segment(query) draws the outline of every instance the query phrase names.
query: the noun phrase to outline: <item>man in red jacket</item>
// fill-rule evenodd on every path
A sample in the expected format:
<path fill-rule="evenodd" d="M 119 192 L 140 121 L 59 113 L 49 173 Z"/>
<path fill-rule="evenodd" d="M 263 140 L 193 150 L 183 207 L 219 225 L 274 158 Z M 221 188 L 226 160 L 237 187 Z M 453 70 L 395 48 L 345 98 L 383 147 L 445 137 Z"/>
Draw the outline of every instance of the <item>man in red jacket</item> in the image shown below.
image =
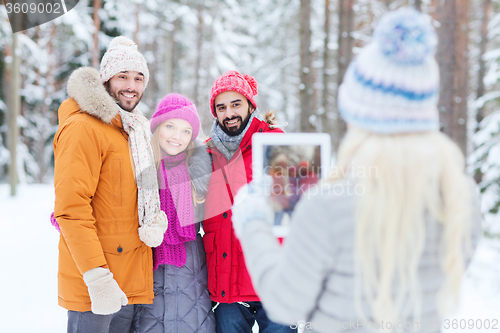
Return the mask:
<path fill-rule="evenodd" d="M 274 118 L 274 114 L 266 113 L 266 122 L 255 117 L 257 105 L 253 97 L 257 95 L 257 83 L 253 77 L 233 71 L 228 71 L 216 80 L 212 87 L 210 104 L 212 113 L 216 119 L 211 131 L 211 137 L 207 143 L 213 162 L 213 172 L 209 185 L 205 203 L 205 220 L 203 225 L 205 234 L 203 239 L 207 256 L 208 276 L 208 287 L 212 301 L 218 303 L 215 308 L 217 333 L 250 333 L 255 322 L 259 325 L 260 332 L 294 332 L 290 327 L 275 323 L 269 320 L 254 289 L 245 264 L 240 243 L 234 233 L 231 218 L 231 210 L 234 196 L 241 187 L 252 180 L 252 159 L 251 138 L 254 133 L 263 132 L 283 133 L 280 129 L 275 129 L 270 120 Z"/>

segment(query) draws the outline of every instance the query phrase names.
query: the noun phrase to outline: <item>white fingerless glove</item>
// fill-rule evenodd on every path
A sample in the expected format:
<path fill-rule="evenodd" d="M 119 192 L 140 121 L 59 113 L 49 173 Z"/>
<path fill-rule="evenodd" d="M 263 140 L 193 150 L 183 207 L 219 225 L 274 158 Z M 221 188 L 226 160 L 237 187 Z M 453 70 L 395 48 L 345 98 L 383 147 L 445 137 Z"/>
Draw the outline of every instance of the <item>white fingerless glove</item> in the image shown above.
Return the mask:
<path fill-rule="evenodd" d="M 139 228 L 139 237 L 147 246 L 152 247 L 156 247 L 160 245 L 163 241 L 165 233 L 168 227 L 168 220 L 166 214 L 160 210 L 154 217 L 151 222 L 145 224 Z"/>
<path fill-rule="evenodd" d="M 127 304 L 128 300 L 125 293 L 120 288 L 117 282 L 114 280 L 113 275 L 108 268 L 97 267 L 82 274 L 84 281 L 88 288 L 89 295 L 91 300 L 91 309 L 94 314 L 107 315 L 118 312 L 122 306 Z"/>
<path fill-rule="evenodd" d="M 240 189 L 235 197 L 234 203 L 232 207 L 232 223 L 237 237 L 240 238 L 244 229 L 245 225 L 249 222 L 257 220 L 262 220 L 272 225 L 274 218 L 274 211 L 271 205 L 269 194 L 272 183 L 272 179 L 265 177 L 260 180 L 254 180 Z"/>

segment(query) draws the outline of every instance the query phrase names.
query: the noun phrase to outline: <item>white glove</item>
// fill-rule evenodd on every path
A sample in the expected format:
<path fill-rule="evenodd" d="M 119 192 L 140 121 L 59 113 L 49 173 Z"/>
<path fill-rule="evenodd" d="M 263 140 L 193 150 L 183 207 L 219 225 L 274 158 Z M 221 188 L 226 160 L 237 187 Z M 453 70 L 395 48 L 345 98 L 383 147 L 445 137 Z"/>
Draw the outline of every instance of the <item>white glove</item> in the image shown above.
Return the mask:
<path fill-rule="evenodd" d="M 155 216 L 150 223 L 145 224 L 138 229 L 140 238 L 147 246 L 152 247 L 156 247 L 160 245 L 163 241 L 165 233 L 168 227 L 168 220 L 166 214 L 160 210 Z"/>
<path fill-rule="evenodd" d="M 232 207 L 232 219 L 233 227 L 238 238 L 241 238 L 245 226 L 249 221 L 262 220 L 272 225 L 274 218 L 274 211 L 271 205 L 271 201 L 269 195 L 271 191 L 270 189 L 272 185 L 272 178 L 266 175 L 259 179 L 254 179 L 250 183 L 245 185 L 240 189 L 235 197 L 233 206 Z"/>
<path fill-rule="evenodd" d="M 118 312 L 122 306 L 127 304 L 128 300 L 124 292 L 120 288 L 109 269 L 100 267 L 98 267 L 83 273 L 84 281 L 88 288 L 89 295 L 91 300 L 91 309 L 94 314 L 107 315 Z"/>

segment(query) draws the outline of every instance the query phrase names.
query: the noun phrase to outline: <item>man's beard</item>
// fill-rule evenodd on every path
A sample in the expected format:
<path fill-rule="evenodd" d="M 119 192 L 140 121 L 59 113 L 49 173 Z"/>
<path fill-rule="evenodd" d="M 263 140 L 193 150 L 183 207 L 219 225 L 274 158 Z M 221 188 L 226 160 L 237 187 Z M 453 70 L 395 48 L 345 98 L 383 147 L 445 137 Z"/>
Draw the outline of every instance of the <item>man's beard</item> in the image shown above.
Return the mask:
<path fill-rule="evenodd" d="M 247 116 L 246 116 L 244 120 L 243 120 L 241 116 L 235 116 L 231 118 L 225 118 L 222 123 L 218 123 L 221 128 L 227 135 L 232 136 L 237 136 L 241 134 L 244 131 L 248 124 L 249 120 L 251 116 L 250 107 L 249 107 Z M 226 123 L 235 119 L 239 119 L 241 124 L 240 127 L 236 128 L 228 128 L 226 124 Z"/>
<path fill-rule="evenodd" d="M 117 92 L 112 91 L 109 83 L 105 84 L 106 89 L 110 95 L 115 101 L 123 110 L 128 112 L 132 112 L 139 103 L 142 98 L 142 94 L 140 94 L 136 91 L 131 91 L 121 90 Z M 132 93 L 137 95 L 135 96 L 138 96 L 137 102 L 136 102 L 132 104 L 126 104 L 118 98 L 122 92 L 127 93 Z"/>

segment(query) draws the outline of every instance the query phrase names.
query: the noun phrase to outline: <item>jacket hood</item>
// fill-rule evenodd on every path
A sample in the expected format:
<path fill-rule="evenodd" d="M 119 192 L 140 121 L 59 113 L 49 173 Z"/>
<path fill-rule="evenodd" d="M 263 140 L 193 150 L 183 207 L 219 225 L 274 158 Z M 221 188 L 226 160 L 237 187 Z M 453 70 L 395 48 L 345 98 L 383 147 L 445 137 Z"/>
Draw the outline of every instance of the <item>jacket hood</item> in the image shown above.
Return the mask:
<path fill-rule="evenodd" d="M 271 128 L 276 127 L 277 123 L 277 116 L 274 110 L 269 110 L 265 112 L 264 117 L 264 121 L 269 124 Z"/>
<path fill-rule="evenodd" d="M 110 124 L 115 117 L 119 112 L 119 107 L 107 91 L 101 81 L 99 72 L 95 69 L 91 67 L 81 67 L 73 72 L 70 76 L 68 81 L 67 88 L 68 95 L 78 104 L 77 106 L 71 105 L 70 107 L 60 108 L 59 114 L 60 124 L 72 114 L 79 111 L 84 112 L 101 120 L 105 123 Z"/>

